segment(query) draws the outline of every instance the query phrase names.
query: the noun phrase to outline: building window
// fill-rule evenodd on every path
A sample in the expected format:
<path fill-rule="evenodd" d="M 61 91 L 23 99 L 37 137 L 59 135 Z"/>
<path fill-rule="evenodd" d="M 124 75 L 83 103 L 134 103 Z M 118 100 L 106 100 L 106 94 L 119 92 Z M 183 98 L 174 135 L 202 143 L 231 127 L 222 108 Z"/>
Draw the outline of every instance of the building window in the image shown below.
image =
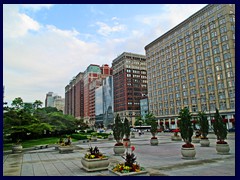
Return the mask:
<path fill-rule="evenodd" d="M 214 57 L 214 61 L 215 63 L 220 62 L 220 57 L 218 56 L 219 57 Z"/>

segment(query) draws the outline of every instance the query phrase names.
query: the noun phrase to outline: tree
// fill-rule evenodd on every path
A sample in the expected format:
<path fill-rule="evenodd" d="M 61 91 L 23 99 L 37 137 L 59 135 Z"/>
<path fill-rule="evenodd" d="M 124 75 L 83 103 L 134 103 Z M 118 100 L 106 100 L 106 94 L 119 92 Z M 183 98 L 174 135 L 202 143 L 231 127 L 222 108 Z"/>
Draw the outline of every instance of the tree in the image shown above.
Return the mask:
<path fill-rule="evenodd" d="M 153 119 L 151 123 L 151 127 L 150 131 L 153 137 L 153 138 L 157 138 L 155 136 L 157 132 L 157 122 L 154 120 Z"/>
<path fill-rule="evenodd" d="M 224 141 L 227 137 L 227 129 L 226 125 L 223 121 L 223 119 L 219 113 L 219 111 L 216 107 L 216 112 L 214 116 L 215 120 L 213 123 L 213 128 L 214 132 L 217 137 L 217 141 L 218 139 L 220 143 L 225 143 L 223 142 L 227 143 Z"/>
<path fill-rule="evenodd" d="M 33 104 L 34 108 L 37 109 L 43 106 L 41 105 L 43 104 L 40 100 L 36 100 Z"/>
<path fill-rule="evenodd" d="M 114 138 L 117 142 L 116 146 L 117 145 L 124 145 L 121 143 L 121 139 L 122 140 L 124 135 L 123 124 L 121 121 L 120 116 L 119 118 L 119 114 L 118 113 L 115 119 L 115 122 L 113 126 L 113 134 Z"/>
<path fill-rule="evenodd" d="M 142 125 L 142 123 L 143 121 L 141 116 L 137 116 L 139 117 L 136 117 L 136 120 L 134 124 L 136 126 Z"/>
<path fill-rule="evenodd" d="M 152 123 L 152 121 L 156 121 L 156 119 L 153 113 L 149 113 L 147 114 L 146 114 L 145 118 L 145 122 L 147 125 L 151 125 Z"/>
<path fill-rule="evenodd" d="M 23 101 L 21 97 L 18 97 L 13 100 L 11 105 L 16 109 L 18 109 L 23 108 L 23 104 L 24 106 Z"/>
<path fill-rule="evenodd" d="M 127 118 L 125 118 L 123 127 L 124 129 L 124 134 L 126 139 L 129 139 L 130 133 L 130 127 L 129 122 Z"/>
<path fill-rule="evenodd" d="M 187 107 L 186 107 L 182 109 L 181 109 L 179 113 L 179 119 L 180 117 L 179 125 L 181 136 L 185 143 L 186 143 L 187 147 L 192 147 L 191 144 L 192 140 L 193 130 L 191 122 L 192 116 Z"/>
<path fill-rule="evenodd" d="M 199 112 L 198 114 L 198 118 L 200 127 L 200 131 L 204 139 L 207 139 L 208 132 L 209 130 L 209 126 L 206 114 L 203 112 Z"/>

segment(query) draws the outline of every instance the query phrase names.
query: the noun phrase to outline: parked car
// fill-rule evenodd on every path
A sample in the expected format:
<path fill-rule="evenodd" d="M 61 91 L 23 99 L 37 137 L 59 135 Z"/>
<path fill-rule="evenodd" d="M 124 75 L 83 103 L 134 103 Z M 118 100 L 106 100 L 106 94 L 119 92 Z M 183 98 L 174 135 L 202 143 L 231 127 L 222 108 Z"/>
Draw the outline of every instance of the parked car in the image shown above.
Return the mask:
<path fill-rule="evenodd" d="M 231 127 L 233 128 L 228 129 L 228 132 L 235 132 L 235 127 Z"/>

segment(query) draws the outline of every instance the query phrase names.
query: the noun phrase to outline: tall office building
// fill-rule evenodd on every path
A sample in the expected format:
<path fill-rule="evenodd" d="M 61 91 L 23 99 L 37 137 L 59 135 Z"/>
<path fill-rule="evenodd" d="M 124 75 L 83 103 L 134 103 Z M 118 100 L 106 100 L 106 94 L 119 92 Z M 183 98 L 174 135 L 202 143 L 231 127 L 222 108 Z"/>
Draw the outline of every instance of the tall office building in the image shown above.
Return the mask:
<path fill-rule="evenodd" d="M 70 114 L 79 119 L 83 118 L 86 123 L 92 127 L 95 123 L 95 90 L 102 85 L 102 79 L 104 79 L 110 75 L 111 75 L 112 71 L 110 67 L 106 64 L 101 67 L 98 65 L 92 64 L 87 67 L 87 68 L 84 72 L 80 72 L 77 76 L 73 78 L 70 82 L 65 88 L 65 104 L 66 102 L 65 112 L 66 114 Z"/>
<path fill-rule="evenodd" d="M 78 119 L 80 119 L 84 117 L 84 103 L 83 78 L 84 73 L 82 72 L 80 72 L 77 76 L 73 78 L 70 82 L 65 88 L 65 114 L 69 114 L 72 115 Z"/>
<path fill-rule="evenodd" d="M 63 97 L 62 99 L 61 96 L 57 96 L 59 95 L 52 93 L 54 92 L 48 92 L 46 95 L 45 103 L 45 107 L 55 107 L 59 110 L 60 110 L 64 112 L 65 101 Z M 29 103 L 27 104 L 31 104 L 33 103 Z"/>
<path fill-rule="evenodd" d="M 121 118 L 127 118 L 131 123 L 133 125 L 137 116 L 140 116 L 140 100 L 143 96 L 147 94 L 147 80 L 146 63 L 146 59 L 144 55 L 130 53 L 125 52 L 113 60 L 112 64 L 113 72 L 113 76 L 114 98 L 114 110 L 115 116 L 118 112 Z"/>
<path fill-rule="evenodd" d="M 112 76 L 108 76 L 102 80 L 102 85 L 95 90 L 95 113 L 96 119 L 95 123 L 100 125 L 100 124 L 105 126 L 103 127 L 107 127 L 109 128 L 113 125 L 114 121 L 113 106 L 113 78 Z"/>
<path fill-rule="evenodd" d="M 229 127 L 233 126 L 235 121 L 235 30 L 235 4 L 211 4 L 206 6 L 181 23 L 164 34 L 149 44 L 145 47 L 147 63 L 148 81 L 148 89 L 149 107 L 159 120 L 167 126 L 176 122 L 178 114 L 181 108 L 188 107 L 195 117 L 198 111 L 204 111 L 208 114 L 209 122 L 215 112 L 215 108 L 219 109 L 220 113 Z"/>

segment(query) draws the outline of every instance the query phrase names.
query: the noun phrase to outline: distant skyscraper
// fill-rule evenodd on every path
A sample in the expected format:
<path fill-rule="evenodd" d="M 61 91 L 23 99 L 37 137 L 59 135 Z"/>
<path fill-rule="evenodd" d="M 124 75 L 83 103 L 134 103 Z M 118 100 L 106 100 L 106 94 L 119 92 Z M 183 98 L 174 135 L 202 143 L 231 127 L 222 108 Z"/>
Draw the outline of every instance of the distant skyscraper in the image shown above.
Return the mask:
<path fill-rule="evenodd" d="M 48 92 L 46 95 L 45 103 L 45 107 L 55 107 L 59 110 L 62 110 L 64 114 L 64 112 L 65 100 L 59 96 L 55 94 L 52 92 Z"/>
<path fill-rule="evenodd" d="M 140 100 L 143 96 L 143 94 L 147 94 L 147 80 L 146 63 L 146 59 L 144 55 L 130 53 L 125 52 L 113 60 L 112 64 L 113 72 L 113 76 L 114 98 L 114 114 L 118 113 L 121 118 L 127 118 L 131 123 L 133 125 L 137 116 L 140 116 Z"/>

